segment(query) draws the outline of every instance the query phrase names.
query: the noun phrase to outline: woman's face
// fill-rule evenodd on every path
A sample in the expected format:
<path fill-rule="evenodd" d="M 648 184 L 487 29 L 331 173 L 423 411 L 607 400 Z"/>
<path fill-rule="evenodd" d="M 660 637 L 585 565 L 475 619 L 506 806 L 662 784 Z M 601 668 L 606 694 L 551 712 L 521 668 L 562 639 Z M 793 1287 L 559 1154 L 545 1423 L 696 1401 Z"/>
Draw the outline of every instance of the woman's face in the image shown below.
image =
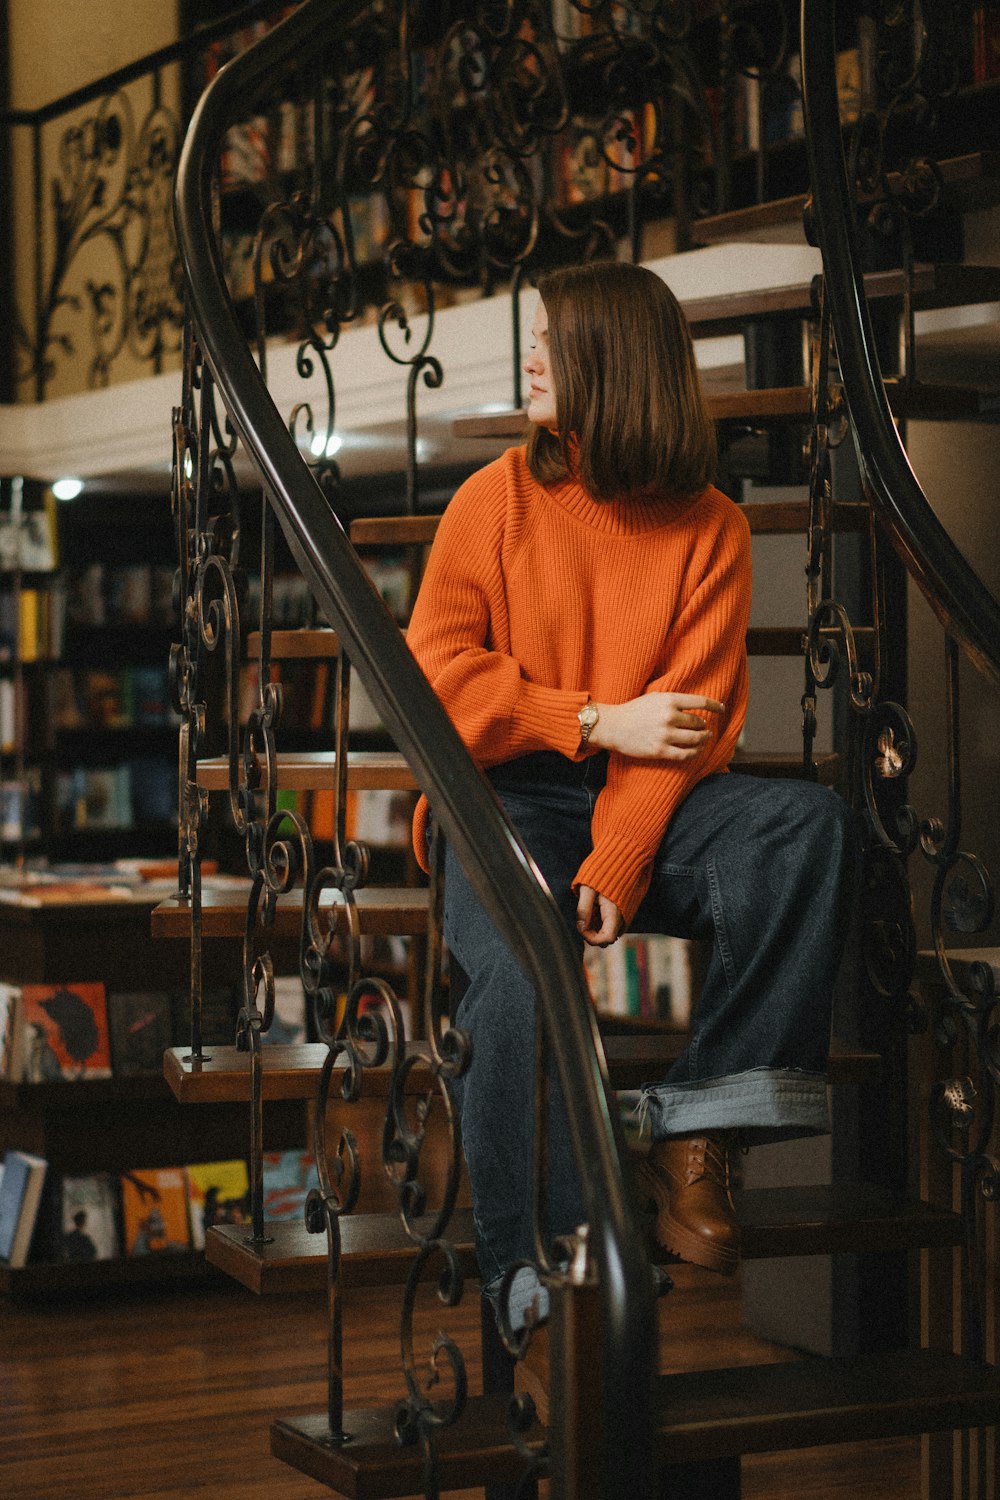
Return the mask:
<path fill-rule="evenodd" d="M 550 364 L 548 338 L 548 318 L 544 303 L 539 299 L 531 333 L 531 346 L 523 367 L 530 380 L 526 412 L 530 422 L 556 431 L 556 395 L 554 379 Z"/>

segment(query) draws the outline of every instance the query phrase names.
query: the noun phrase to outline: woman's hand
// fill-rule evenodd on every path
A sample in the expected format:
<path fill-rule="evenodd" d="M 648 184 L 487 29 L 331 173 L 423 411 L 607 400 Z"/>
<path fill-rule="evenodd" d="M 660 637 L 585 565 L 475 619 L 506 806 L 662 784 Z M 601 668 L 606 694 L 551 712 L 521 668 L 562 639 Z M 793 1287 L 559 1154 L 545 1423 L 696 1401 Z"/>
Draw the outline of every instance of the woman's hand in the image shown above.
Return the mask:
<path fill-rule="evenodd" d="M 683 762 L 692 759 L 710 738 L 713 731 L 706 727 L 704 715 L 723 713 L 726 707 L 721 702 L 701 695 L 667 692 L 651 692 L 618 705 L 597 704 L 599 718 L 590 735 L 589 745 L 618 752 L 628 757 Z"/>
<path fill-rule="evenodd" d="M 615 903 L 589 886 L 579 885 L 578 890 L 577 926 L 585 942 L 592 946 L 602 947 L 611 945 L 617 940 L 624 926 L 622 915 Z"/>

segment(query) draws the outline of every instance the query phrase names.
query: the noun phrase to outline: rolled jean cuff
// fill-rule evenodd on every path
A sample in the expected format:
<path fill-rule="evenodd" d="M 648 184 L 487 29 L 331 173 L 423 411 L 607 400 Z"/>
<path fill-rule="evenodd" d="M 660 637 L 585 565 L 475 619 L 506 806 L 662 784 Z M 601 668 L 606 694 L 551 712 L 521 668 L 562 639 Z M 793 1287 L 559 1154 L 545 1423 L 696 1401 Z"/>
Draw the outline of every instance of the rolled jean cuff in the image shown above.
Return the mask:
<path fill-rule="evenodd" d="M 654 1142 L 673 1136 L 737 1129 L 750 1145 L 830 1132 L 826 1077 L 796 1069 L 759 1068 L 711 1079 L 650 1086 L 643 1091 L 640 1109 L 644 1120 L 648 1120 Z"/>

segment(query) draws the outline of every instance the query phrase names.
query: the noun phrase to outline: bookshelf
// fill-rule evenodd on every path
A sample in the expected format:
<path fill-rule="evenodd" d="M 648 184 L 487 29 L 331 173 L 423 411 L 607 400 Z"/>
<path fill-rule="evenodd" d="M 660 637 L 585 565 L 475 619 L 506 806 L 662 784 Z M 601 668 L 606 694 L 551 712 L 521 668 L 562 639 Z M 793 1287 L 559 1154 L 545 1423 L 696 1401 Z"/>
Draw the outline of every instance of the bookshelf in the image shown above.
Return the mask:
<path fill-rule="evenodd" d="M 114 1178 L 129 1172 L 245 1158 L 247 1112 L 244 1104 L 222 1104 L 191 1112 L 177 1102 L 161 1073 L 28 1083 L 0 1078 L 0 1155 L 13 1148 L 43 1157 L 49 1166 L 40 1230 L 27 1265 L 17 1270 L 0 1263 L 0 1292 L 17 1298 L 78 1293 L 112 1287 L 204 1278 L 208 1273 L 201 1251 L 66 1264 L 53 1258 L 51 1231 L 57 1207 L 52 1195 L 64 1178 L 106 1173 Z M 183 995 L 188 983 L 189 955 L 182 944 L 153 942 L 149 917 L 163 890 L 159 881 L 125 899 L 53 899 L 38 903 L 29 890 L 0 889 L 0 979 L 9 984 L 78 984 L 101 979 L 109 996 L 148 989 L 152 983 Z M 269 1147 L 274 1150 L 301 1150 L 307 1139 L 306 1107 L 302 1100 L 270 1102 L 267 1124 Z M 231 942 L 207 944 L 206 985 L 231 987 L 238 957 Z"/>

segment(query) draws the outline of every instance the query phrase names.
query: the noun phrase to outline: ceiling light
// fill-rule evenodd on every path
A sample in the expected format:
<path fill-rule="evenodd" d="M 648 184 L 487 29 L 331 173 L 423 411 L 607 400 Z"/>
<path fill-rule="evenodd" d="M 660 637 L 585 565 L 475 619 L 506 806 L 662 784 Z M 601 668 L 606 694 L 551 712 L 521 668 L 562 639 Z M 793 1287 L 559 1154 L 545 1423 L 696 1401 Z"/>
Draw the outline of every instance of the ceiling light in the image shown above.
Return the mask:
<path fill-rule="evenodd" d="M 83 481 L 77 478 L 69 477 L 57 479 L 52 486 L 52 492 L 59 501 L 70 501 L 78 497 L 83 489 Z"/>

